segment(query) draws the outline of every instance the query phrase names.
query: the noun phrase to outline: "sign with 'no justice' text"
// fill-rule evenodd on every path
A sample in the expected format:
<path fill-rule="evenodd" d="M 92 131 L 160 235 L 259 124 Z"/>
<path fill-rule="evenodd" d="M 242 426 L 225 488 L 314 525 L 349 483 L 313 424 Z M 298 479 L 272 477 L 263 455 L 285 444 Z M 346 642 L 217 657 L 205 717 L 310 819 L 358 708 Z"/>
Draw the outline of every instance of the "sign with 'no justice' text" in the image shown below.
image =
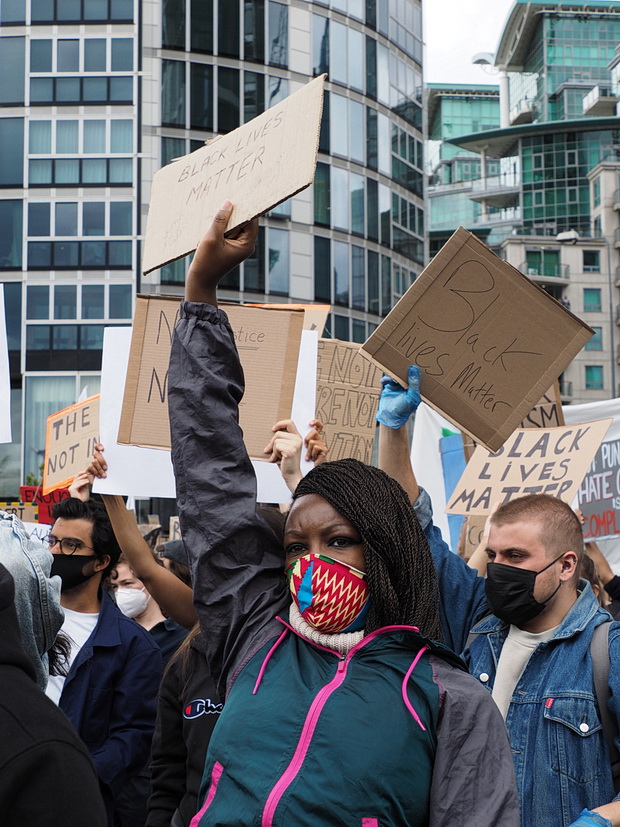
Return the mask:
<path fill-rule="evenodd" d="M 271 437 L 271 426 L 277 421 L 291 417 L 296 375 L 304 317 L 303 310 L 270 310 L 242 305 L 220 305 L 226 310 L 244 372 L 246 384 L 245 392 L 239 411 L 239 419 L 248 452 L 253 459 L 268 461 L 263 449 Z M 181 301 L 172 297 L 138 296 L 133 326 L 130 356 L 118 437 L 118 443 L 169 450 L 171 442 L 168 414 L 168 373 L 172 339 Z"/>
<path fill-rule="evenodd" d="M 415 363 L 422 371 L 421 393 L 427 402 L 490 451 L 498 450 L 593 334 L 589 327 L 505 261 L 501 260 L 470 232 L 459 228 L 362 347 L 384 370 L 406 387 L 408 366 Z"/>

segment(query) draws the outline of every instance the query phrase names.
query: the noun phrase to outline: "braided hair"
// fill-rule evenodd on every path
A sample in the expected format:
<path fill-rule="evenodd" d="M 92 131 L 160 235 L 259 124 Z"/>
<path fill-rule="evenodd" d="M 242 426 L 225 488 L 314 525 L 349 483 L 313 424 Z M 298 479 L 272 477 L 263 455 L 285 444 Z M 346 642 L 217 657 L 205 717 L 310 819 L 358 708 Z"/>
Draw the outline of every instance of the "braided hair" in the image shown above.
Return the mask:
<path fill-rule="evenodd" d="M 412 625 L 418 627 L 423 635 L 434 640 L 442 640 L 439 616 L 439 594 L 438 581 L 427 540 L 405 492 L 399 484 L 382 471 L 353 458 L 323 463 L 315 467 L 300 482 L 294 494 L 294 501 L 307 494 L 317 494 L 323 498 L 352 524 L 362 537 L 371 602 L 365 626 L 366 633 L 387 625 Z"/>

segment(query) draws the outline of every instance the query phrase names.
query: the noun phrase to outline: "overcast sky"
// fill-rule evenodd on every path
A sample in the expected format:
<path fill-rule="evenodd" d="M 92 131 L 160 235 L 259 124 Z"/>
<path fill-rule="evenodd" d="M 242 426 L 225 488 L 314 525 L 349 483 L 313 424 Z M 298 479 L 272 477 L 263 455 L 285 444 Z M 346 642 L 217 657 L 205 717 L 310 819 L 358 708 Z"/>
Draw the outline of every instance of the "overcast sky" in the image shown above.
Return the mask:
<path fill-rule="evenodd" d="M 426 52 L 424 66 L 425 82 L 442 83 L 470 83 L 475 84 L 498 83 L 497 75 L 489 74 L 488 70 L 472 64 L 472 56 L 479 52 L 495 52 L 501 33 L 513 0 L 424 0 L 423 6 L 425 25 Z"/>

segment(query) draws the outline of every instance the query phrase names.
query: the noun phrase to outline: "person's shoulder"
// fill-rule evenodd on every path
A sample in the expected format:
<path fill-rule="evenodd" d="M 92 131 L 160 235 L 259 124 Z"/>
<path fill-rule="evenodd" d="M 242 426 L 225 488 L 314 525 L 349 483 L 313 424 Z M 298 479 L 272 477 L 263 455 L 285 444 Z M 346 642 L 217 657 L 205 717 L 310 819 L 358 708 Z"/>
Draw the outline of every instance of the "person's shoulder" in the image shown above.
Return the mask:
<path fill-rule="evenodd" d="M 473 711 L 480 706 L 484 706 L 489 703 L 496 709 L 497 708 L 489 692 L 480 680 L 461 668 L 457 665 L 449 662 L 445 658 L 432 655 L 431 660 L 433 667 L 435 681 L 439 688 L 442 704 L 448 701 L 453 705 L 463 706 L 464 711 L 471 708 L 472 714 L 477 714 Z"/>
<path fill-rule="evenodd" d="M 108 601 L 106 612 L 114 616 L 121 641 L 125 644 L 139 645 L 142 649 L 160 651 L 151 634 L 133 619 L 126 616 L 120 609 L 115 602 L 109 595 L 105 595 L 104 600 Z"/>

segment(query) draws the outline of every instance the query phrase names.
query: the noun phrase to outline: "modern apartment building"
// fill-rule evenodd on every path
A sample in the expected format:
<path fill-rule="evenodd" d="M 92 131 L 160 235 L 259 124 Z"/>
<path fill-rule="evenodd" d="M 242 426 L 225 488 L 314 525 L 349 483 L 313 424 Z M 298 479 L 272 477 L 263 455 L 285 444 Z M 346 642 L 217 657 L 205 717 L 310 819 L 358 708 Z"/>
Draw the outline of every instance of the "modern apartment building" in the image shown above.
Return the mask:
<path fill-rule="evenodd" d="M 0 447 L 0 500 L 17 494 L 18 484 L 41 463 L 46 415 L 74 402 L 84 387 L 97 393 L 104 326 L 130 324 L 135 292 L 181 294 L 187 262 L 177 262 L 140 279 L 141 247 L 153 174 L 161 165 L 202 145 L 211 135 L 232 131 L 324 71 L 329 75 L 315 186 L 276 208 L 263 220 L 256 254 L 225 281 L 224 297 L 234 301 L 319 301 L 333 304 L 325 334 L 362 342 L 422 269 L 425 257 L 422 85 L 422 3 L 418 0 L 332 0 L 328 2 L 242 0 L 3 0 L 0 11 L 0 281 L 4 284 L 12 375 L 13 444 Z"/>
<path fill-rule="evenodd" d="M 436 197 L 447 201 L 452 188 L 473 203 L 464 213 L 468 228 L 480 235 L 500 254 L 591 325 L 597 334 L 566 370 L 561 383 L 564 402 L 590 401 L 619 395 L 616 379 L 615 320 L 613 311 L 619 300 L 615 274 L 620 261 L 615 241 L 616 228 L 620 226 L 611 195 L 620 184 L 609 179 L 620 152 L 620 133 L 617 47 L 620 42 L 620 2 L 538 2 L 515 0 L 503 29 L 493 63 L 499 74 L 499 125 L 494 128 L 475 128 L 449 140 L 462 152 L 473 152 L 479 157 L 480 177 L 466 185 L 444 184 L 436 174 L 429 189 L 431 250 L 438 248 L 449 233 L 447 222 L 435 224 L 434 216 L 442 213 L 433 206 Z M 607 187 L 605 221 L 603 225 L 603 186 Z"/>

